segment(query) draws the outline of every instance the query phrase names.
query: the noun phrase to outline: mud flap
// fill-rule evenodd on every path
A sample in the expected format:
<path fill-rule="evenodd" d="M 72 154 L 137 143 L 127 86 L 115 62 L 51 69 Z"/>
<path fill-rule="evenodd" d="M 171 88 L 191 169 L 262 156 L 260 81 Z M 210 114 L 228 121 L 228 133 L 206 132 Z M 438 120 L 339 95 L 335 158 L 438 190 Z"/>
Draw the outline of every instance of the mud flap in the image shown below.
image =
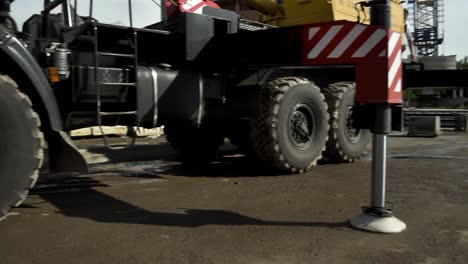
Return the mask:
<path fill-rule="evenodd" d="M 50 171 L 56 173 L 69 173 L 73 172 L 88 173 L 88 165 L 85 159 L 73 142 L 67 133 L 60 131 L 54 131 L 51 133 L 47 133 L 47 137 L 49 152 Z"/>

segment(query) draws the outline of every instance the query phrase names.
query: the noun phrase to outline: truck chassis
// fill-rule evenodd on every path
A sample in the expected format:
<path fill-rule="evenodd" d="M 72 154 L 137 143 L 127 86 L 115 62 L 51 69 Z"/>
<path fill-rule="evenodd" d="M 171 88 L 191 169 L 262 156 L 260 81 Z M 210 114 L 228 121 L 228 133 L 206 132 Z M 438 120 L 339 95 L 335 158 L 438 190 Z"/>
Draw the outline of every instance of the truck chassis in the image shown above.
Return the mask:
<path fill-rule="evenodd" d="M 278 173 L 301 173 L 307 171 L 323 158 L 336 162 L 352 162 L 365 154 L 371 138 L 369 130 L 374 119 L 372 108 L 375 104 L 401 104 L 402 77 L 401 54 L 401 34 L 376 27 L 343 21 L 291 27 L 259 29 L 251 26 L 245 31 L 237 14 L 229 11 L 205 7 L 202 14 L 188 13 L 142 28 L 126 27 L 100 23 L 91 16 L 79 16 L 67 0 L 46 1 L 43 12 L 29 18 L 20 33 L 13 23 L 0 24 L 0 80 L 2 104 L 0 127 L 2 163 L 0 171 L 0 217 L 5 216 L 10 207 L 20 204 L 37 179 L 44 158 L 45 142 L 48 146 L 50 169 L 57 172 L 86 171 L 86 162 L 65 132 L 87 126 L 122 125 L 152 128 L 164 125 L 168 139 L 186 162 L 207 162 L 227 137 L 243 151 L 255 156 L 261 166 Z M 62 14 L 56 16 L 50 12 L 62 6 Z"/>

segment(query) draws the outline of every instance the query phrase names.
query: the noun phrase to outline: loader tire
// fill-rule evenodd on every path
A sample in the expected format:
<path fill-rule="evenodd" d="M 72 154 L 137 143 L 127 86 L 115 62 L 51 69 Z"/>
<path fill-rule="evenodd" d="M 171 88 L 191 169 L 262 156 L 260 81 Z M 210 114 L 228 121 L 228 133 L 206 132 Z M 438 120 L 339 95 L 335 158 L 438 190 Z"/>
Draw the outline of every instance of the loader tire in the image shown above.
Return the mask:
<path fill-rule="evenodd" d="M 40 129 L 40 119 L 37 113 L 33 110 L 31 101 L 26 95 L 19 90 L 15 82 L 6 75 L 0 75 L 0 184 L 0 219 L 5 218 L 11 207 L 19 206 L 26 198 L 29 190 L 35 185 L 39 175 L 39 170 L 42 166 L 44 155 L 44 136 Z"/>
<path fill-rule="evenodd" d="M 301 173 L 307 171 L 312 167 L 316 165 L 324 150 L 327 139 L 328 123 L 327 106 L 323 95 L 317 86 L 306 79 L 297 77 L 283 77 L 270 82 L 263 88 L 260 94 L 257 113 L 253 123 L 251 136 L 256 157 L 265 166 L 276 172 L 287 173 Z"/>
<path fill-rule="evenodd" d="M 216 152 L 221 144 L 222 145 L 224 141 L 224 137 L 219 134 L 216 129 L 206 126 L 197 127 L 193 125 L 178 123 L 168 123 L 170 124 L 165 124 L 164 129 L 165 134 L 168 141 L 179 154 L 182 161 L 187 164 L 194 164 L 202 162 L 208 162 L 215 158 Z"/>
<path fill-rule="evenodd" d="M 366 155 L 368 149 L 371 142 L 372 136 L 368 129 L 359 129 L 354 126 L 352 112 L 355 100 L 355 83 L 349 82 L 338 82 L 340 83 L 335 83 L 324 89 L 324 93 L 327 101 L 330 118 L 329 123 L 330 127 L 329 132 L 329 139 L 326 145 L 326 149 L 324 153 L 324 157 L 331 162 L 353 162 Z"/>

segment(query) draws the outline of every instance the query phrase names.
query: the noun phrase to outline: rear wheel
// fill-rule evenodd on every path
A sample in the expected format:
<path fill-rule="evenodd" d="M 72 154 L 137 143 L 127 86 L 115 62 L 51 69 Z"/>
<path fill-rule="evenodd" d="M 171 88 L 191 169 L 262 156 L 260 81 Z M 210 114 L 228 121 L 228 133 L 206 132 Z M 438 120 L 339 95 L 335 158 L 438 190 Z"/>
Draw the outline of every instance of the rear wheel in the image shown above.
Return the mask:
<path fill-rule="evenodd" d="M 365 129 L 360 129 L 356 127 L 353 117 L 353 112 L 355 101 L 355 83 L 349 82 L 340 82 L 331 85 L 324 90 L 330 116 L 329 124 L 330 123 L 329 137 L 324 154 L 324 157 L 333 162 L 352 162 L 362 157 L 366 154 L 371 142 L 372 136 L 369 130 Z"/>
<path fill-rule="evenodd" d="M 26 95 L 19 91 L 16 84 L 8 77 L 4 75 L 0 75 L 0 166 L 0 219 L 5 217 L 11 207 L 20 205 L 26 198 L 29 189 L 33 187 L 39 176 L 39 170 L 42 165 L 44 155 L 43 146 L 44 138 L 40 128 L 40 120 L 38 115 L 32 108 L 32 103 Z"/>
<path fill-rule="evenodd" d="M 301 173 L 309 170 L 312 166 L 316 165 L 324 149 L 327 138 L 328 124 L 327 107 L 319 88 L 306 79 L 297 77 L 287 77 L 277 79 L 267 84 L 262 90 L 257 114 L 253 124 L 251 136 L 255 153 L 257 157 L 265 166 L 277 171 L 289 173 Z"/>

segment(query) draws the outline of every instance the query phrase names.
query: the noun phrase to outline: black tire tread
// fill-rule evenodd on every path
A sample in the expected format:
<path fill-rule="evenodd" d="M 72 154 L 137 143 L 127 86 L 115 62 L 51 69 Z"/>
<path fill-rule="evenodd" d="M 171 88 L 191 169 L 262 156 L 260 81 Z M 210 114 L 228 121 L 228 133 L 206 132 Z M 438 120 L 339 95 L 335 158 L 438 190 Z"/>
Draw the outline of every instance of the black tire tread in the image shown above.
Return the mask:
<path fill-rule="evenodd" d="M 275 128 L 278 117 L 280 102 L 287 92 L 294 86 L 298 84 L 312 84 L 314 90 L 321 94 L 325 108 L 327 107 L 325 103 L 325 98 L 320 89 L 307 79 L 300 77 L 283 77 L 270 82 L 262 90 L 259 100 L 259 104 L 257 116 L 253 121 L 253 128 L 251 132 L 251 137 L 257 158 L 264 164 L 267 164 L 274 169 L 284 172 L 291 173 L 302 173 L 308 171 L 313 167 L 317 165 L 318 160 L 322 158 L 321 156 L 311 162 L 307 168 L 296 168 L 291 165 L 282 153 L 278 143 L 278 139 Z"/>
<path fill-rule="evenodd" d="M 339 108 L 344 95 L 350 90 L 355 88 L 355 83 L 351 82 L 339 82 L 330 85 L 323 90 L 326 100 L 330 117 L 329 122 L 330 129 L 329 130 L 329 136 L 328 140 L 326 144 L 326 149 L 324 153 L 324 157 L 335 162 L 346 162 L 350 163 L 355 161 L 367 155 L 367 151 L 365 151 L 357 157 L 349 157 L 344 151 L 342 147 L 338 138 L 337 129 L 339 125 Z"/>
<path fill-rule="evenodd" d="M 39 116 L 33 109 L 31 101 L 28 96 L 19 90 L 17 84 L 12 79 L 5 75 L 0 74 L 0 86 L 11 94 L 13 99 L 16 100 L 23 105 L 29 120 L 33 128 L 31 132 L 34 140 L 35 150 L 32 154 L 34 157 L 33 171 L 32 169 L 29 174 L 24 176 L 28 178 L 28 183 L 23 189 L 15 190 L 11 190 L 9 201 L 1 201 L 0 220 L 4 219 L 7 215 L 10 208 L 19 206 L 25 200 L 30 189 L 33 188 L 39 177 L 39 170 L 42 166 L 44 158 L 44 152 L 45 142 L 44 135 L 40 129 L 41 124 Z"/>

